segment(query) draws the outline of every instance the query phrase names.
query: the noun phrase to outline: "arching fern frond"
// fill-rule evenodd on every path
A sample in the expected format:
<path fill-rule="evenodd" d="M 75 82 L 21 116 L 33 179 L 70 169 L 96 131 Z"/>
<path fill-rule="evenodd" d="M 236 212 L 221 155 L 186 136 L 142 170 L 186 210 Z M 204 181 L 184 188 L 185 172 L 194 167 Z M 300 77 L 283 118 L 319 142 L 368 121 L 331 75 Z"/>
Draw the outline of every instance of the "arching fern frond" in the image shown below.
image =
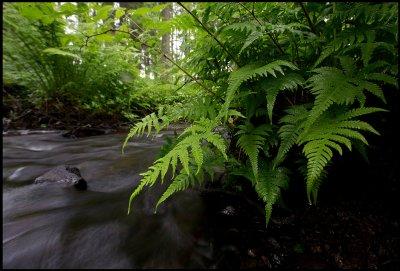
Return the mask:
<path fill-rule="evenodd" d="M 172 168 L 172 172 L 174 173 L 179 161 L 183 168 L 184 172 L 188 175 L 193 174 L 189 167 L 189 163 L 190 157 L 193 157 L 198 167 L 197 171 L 198 173 L 203 164 L 203 150 L 202 148 L 203 142 L 208 142 L 222 154 L 225 159 L 227 159 L 225 142 L 222 136 L 211 131 L 215 128 L 215 125 L 204 126 L 205 123 L 211 124 L 215 124 L 215 122 L 207 122 L 203 121 L 202 123 L 197 123 L 186 129 L 191 129 L 192 132 L 185 132 L 185 137 L 179 142 L 164 156 L 155 161 L 146 173 L 139 174 L 143 177 L 138 186 L 131 195 L 129 202 L 128 213 L 129 213 L 132 200 L 142 191 L 145 186 L 153 186 L 160 177 L 161 183 L 170 167 Z M 199 129 L 194 129 L 197 125 Z"/>
<path fill-rule="evenodd" d="M 126 145 L 129 140 L 130 139 L 135 136 L 141 136 L 145 133 L 146 127 L 147 129 L 147 135 L 148 137 L 153 128 L 158 132 L 162 129 L 161 128 L 165 126 L 165 123 L 162 124 L 164 125 L 160 125 L 159 118 L 155 113 L 151 113 L 151 114 L 144 117 L 131 128 L 123 144 L 122 148 L 122 152 L 123 152 Z"/>
<path fill-rule="evenodd" d="M 179 174 L 173 179 L 171 183 L 159 199 L 156 205 L 155 210 L 156 211 L 159 205 L 166 201 L 170 197 L 177 192 L 182 191 L 197 184 L 201 185 L 204 181 L 207 174 L 210 179 L 213 179 L 214 172 L 213 168 L 223 165 L 224 159 L 219 155 L 214 152 L 209 148 L 203 146 L 202 154 L 205 157 L 203 166 L 196 172 L 196 162 L 191 161 L 189 165 L 190 171 L 189 175 L 185 170 L 181 170 Z"/>
<path fill-rule="evenodd" d="M 362 73 L 353 73 L 347 70 L 345 74 L 339 69 L 331 67 L 325 67 L 312 70 L 317 73 L 308 79 L 310 90 L 316 97 L 314 105 L 306 124 L 306 129 L 308 129 L 328 108 L 334 104 L 349 105 L 358 100 L 361 106 L 365 104 L 366 97 L 363 91 L 367 91 L 379 98 L 384 102 L 386 102 L 383 92 L 380 86 L 367 80 L 377 80 L 393 82 L 394 81 L 390 76 L 383 74 L 379 74 L 373 73 L 372 77 L 368 79 L 368 74 Z M 342 58 L 342 64 L 346 70 L 351 69 L 354 64 L 350 58 Z"/>
<path fill-rule="evenodd" d="M 227 90 L 224 108 L 226 110 L 228 109 L 234 97 L 237 90 L 239 89 L 240 85 L 248 80 L 253 78 L 257 76 L 266 76 L 271 75 L 276 77 L 276 72 L 280 72 L 283 76 L 284 74 L 282 67 L 285 66 L 293 70 L 299 69 L 295 65 L 287 61 L 281 60 L 277 60 L 266 65 L 254 64 L 249 64 L 238 69 L 230 74 L 228 81 L 229 85 Z"/>
<path fill-rule="evenodd" d="M 351 141 L 358 140 L 365 144 L 369 144 L 361 132 L 366 131 L 379 135 L 379 134 L 371 125 L 366 122 L 354 119 L 354 118 L 367 114 L 386 110 L 375 108 L 358 108 L 340 114 L 333 117 L 326 113 L 320 116 L 317 122 L 315 122 L 309 130 L 304 131 L 299 135 L 298 144 L 303 145 L 303 152 L 308 160 L 307 167 L 307 191 L 308 199 L 315 202 L 320 176 L 325 167 L 333 156 L 333 151 L 336 151 L 342 155 L 342 149 L 341 144 L 345 145 L 351 151 Z M 311 195 L 315 196 L 312 200 Z"/>

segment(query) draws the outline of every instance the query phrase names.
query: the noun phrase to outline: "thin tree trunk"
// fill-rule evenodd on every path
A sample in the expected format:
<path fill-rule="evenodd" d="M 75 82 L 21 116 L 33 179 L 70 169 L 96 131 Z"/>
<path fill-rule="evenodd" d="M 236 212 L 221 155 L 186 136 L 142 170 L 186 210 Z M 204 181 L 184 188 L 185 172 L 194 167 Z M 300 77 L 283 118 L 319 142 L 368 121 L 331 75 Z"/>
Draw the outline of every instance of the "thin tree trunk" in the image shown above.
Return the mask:
<path fill-rule="evenodd" d="M 171 32 L 167 33 L 162 36 L 162 50 L 164 54 L 170 57 L 172 57 L 172 46 Z M 167 21 L 171 19 L 172 17 L 172 7 L 173 6 L 169 5 L 163 10 L 162 11 L 162 17 L 163 21 Z"/>

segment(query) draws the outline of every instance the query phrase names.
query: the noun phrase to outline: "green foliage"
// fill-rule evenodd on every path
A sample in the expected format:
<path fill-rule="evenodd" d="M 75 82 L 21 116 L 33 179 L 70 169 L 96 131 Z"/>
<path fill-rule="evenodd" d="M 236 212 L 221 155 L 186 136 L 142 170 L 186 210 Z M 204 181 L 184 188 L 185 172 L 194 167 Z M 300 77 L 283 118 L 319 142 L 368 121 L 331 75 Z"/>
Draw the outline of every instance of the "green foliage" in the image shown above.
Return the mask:
<path fill-rule="evenodd" d="M 236 71 L 232 72 L 228 80 L 229 86 L 227 90 L 224 107 L 227 109 L 230 105 L 231 101 L 233 100 L 237 90 L 238 90 L 242 83 L 246 82 L 247 80 L 255 78 L 258 76 L 266 76 L 271 75 L 276 77 L 276 71 L 284 75 L 284 70 L 283 72 L 282 66 L 288 67 L 292 69 L 297 69 L 297 67 L 291 63 L 287 61 L 281 60 L 277 60 L 273 62 L 266 65 L 254 64 L 249 64 L 236 70 Z"/>
<path fill-rule="evenodd" d="M 168 187 L 159 200 L 157 206 L 180 191 L 203 184 L 213 177 L 215 168 L 224 169 L 227 176 L 238 175 L 250 180 L 257 194 L 264 204 L 267 224 L 283 188 L 287 187 L 290 160 L 297 155 L 302 157 L 304 165 L 297 167 L 290 166 L 290 173 L 305 175 L 305 190 L 310 202 L 316 203 L 318 191 L 329 171 L 329 166 L 336 154 L 343 155 L 354 146 L 359 149 L 369 145 L 367 132 L 378 135 L 368 114 L 383 114 L 386 101 L 385 93 L 398 86 L 398 5 L 394 3 L 302 3 L 304 9 L 297 3 L 260 2 L 252 3 L 182 3 L 190 13 L 175 3 L 122 3 L 118 8 L 106 3 L 6 3 L 4 10 L 4 78 L 7 83 L 18 84 L 29 90 L 33 102 L 38 105 L 50 99 L 68 101 L 72 104 L 95 111 L 122 114 L 134 122 L 123 146 L 134 137 L 157 133 L 172 124 L 184 122 L 189 126 L 164 147 L 162 154 L 142 175 L 142 179 L 131 195 L 128 206 L 144 188 L 164 181 L 169 171 L 172 177 Z M 165 11 L 172 7 L 171 19 L 165 16 Z M 70 21 L 72 15 L 76 15 L 77 24 Z M 172 44 L 175 50 L 168 49 Z"/>
<path fill-rule="evenodd" d="M 259 149 L 262 149 L 265 143 L 268 133 L 271 132 L 271 126 L 265 124 L 257 127 L 253 127 L 253 125 L 249 123 L 245 125 L 239 125 L 238 127 L 239 131 L 235 134 L 238 135 L 237 146 L 240 147 L 249 158 L 253 171 L 255 178 L 259 177 L 258 176 L 258 157 Z"/>
<path fill-rule="evenodd" d="M 206 119 L 203 119 L 185 130 L 181 135 L 182 139 L 165 155 L 154 162 L 147 172 L 141 174 L 143 177 L 138 187 L 133 192 L 129 201 L 128 213 L 129 213 L 132 200 L 136 197 L 145 186 L 153 186 L 159 177 L 162 183 L 167 172 L 171 167 L 173 175 L 174 175 L 178 165 L 180 164 L 183 169 L 177 177 L 178 178 L 161 198 L 157 205 L 161 204 L 166 199 L 174 192 L 179 191 L 182 187 L 186 187 L 190 184 L 188 178 L 193 178 L 193 172 L 196 176 L 203 167 L 204 155 L 203 144 L 207 142 L 222 154 L 222 156 L 227 160 L 226 151 L 226 146 L 222 137 L 218 134 L 212 131 L 216 126 L 217 122 Z M 192 159 L 198 167 L 196 173 L 190 169 L 190 159 Z"/>
<path fill-rule="evenodd" d="M 203 3 L 191 5 L 192 9 L 197 8 L 196 16 L 204 16 L 201 26 L 185 12 L 176 17 L 175 26 L 191 33 L 196 38 L 185 40 L 191 51 L 187 54 L 183 64 L 214 91 L 214 96 L 204 89 L 197 90 L 206 98 L 182 103 L 176 108 L 167 110 L 162 116 L 149 115 L 128 136 L 143 133 L 145 127 L 153 127 L 157 130 L 181 119 L 194 124 L 184 131 L 170 152 L 178 151 L 185 140 L 194 140 L 191 158 L 186 146 L 181 170 L 160 200 L 162 202 L 175 193 L 202 182 L 195 178 L 202 170 L 205 161 L 203 149 L 196 136 L 206 126 L 200 125 L 202 117 L 213 123 L 214 134 L 225 134 L 217 138 L 229 145 L 225 167 L 228 175 L 238 175 L 250 180 L 260 199 L 264 202 L 266 220 L 268 224 L 273 207 L 288 184 L 288 170 L 283 166 L 292 154 L 304 155 L 305 164 L 291 170 L 305 176 L 306 190 L 309 201 L 316 204 L 318 189 L 328 174 L 328 166 L 335 154 L 344 155 L 344 147 L 351 152 L 353 146 L 359 148 L 368 144 L 365 132 L 380 135 L 365 117 L 370 114 L 387 111 L 379 107 L 386 102 L 384 91 L 390 85 L 397 87 L 397 58 L 396 45 L 397 4 L 350 3 L 302 4 L 309 13 L 305 14 L 302 8 L 294 3 Z M 143 187 L 143 183 L 153 184 L 158 175 L 157 170 L 170 164 L 175 165 L 177 160 L 168 160 L 172 154 L 167 153 L 152 166 L 132 195 L 134 198 Z M 373 106 L 374 96 L 383 103 Z M 163 115 L 165 126 L 158 124 Z M 308 17 L 312 14 L 311 25 Z M 279 120 L 276 124 L 275 115 Z"/>
<path fill-rule="evenodd" d="M 138 43 L 130 37 L 128 21 L 123 22 L 118 25 L 120 32 L 110 31 L 116 28 L 117 20 L 125 14 L 125 9 L 105 3 L 6 3 L 4 7 L 3 56 L 3 63 L 5 70 L 3 77 L 7 85 L 23 87 L 27 89 L 31 105 L 41 110 L 70 111 L 71 106 L 84 112 L 115 116 L 120 119 L 126 118 L 130 121 L 136 120 L 125 116 L 142 116 L 153 111 L 153 108 L 163 104 L 170 104 L 183 99 L 183 94 L 176 95 L 177 84 L 167 84 L 168 78 L 156 78 L 150 81 L 140 76 L 141 49 Z M 152 5 L 150 12 L 159 12 L 164 5 Z"/>
<path fill-rule="evenodd" d="M 359 140 L 368 146 L 368 143 L 364 136 L 359 132 L 366 131 L 379 135 L 379 134 L 371 125 L 366 122 L 354 119 L 354 118 L 365 114 L 377 112 L 386 110 L 378 108 L 358 108 L 344 113 L 333 116 L 329 114 L 322 114 L 311 128 L 300 134 L 298 139 L 300 146 L 304 144 L 303 148 L 303 152 L 308 161 L 307 166 L 307 194 L 310 201 L 313 193 L 313 201 L 315 202 L 318 189 L 319 181 L 321 174 L 325 167 L 332 158 L 335 150 L 340 154 L 343 154 L 341 143 L 351 151 L 351 144 L 352 140 Z"/>
<path fill-rule="evenodd" d="M 265 161 L 260 161 L 260 173 L 257 177 L 250 171 L 248 167 L 243 167 L 233 171 L 232 174 L 242 176 L 251 181 L 253 185 L 255 190 L 259 197 L 264 202 L 265 206 L 265 210 L 266 224 L 268 225 L 272 212 L 273 205 L 279 200 L 281 194 L 281 190 L 287 188 L 289 180 L 288 173 L 288 169 L 281 167 L 274 167 L 269 163 Z"/>

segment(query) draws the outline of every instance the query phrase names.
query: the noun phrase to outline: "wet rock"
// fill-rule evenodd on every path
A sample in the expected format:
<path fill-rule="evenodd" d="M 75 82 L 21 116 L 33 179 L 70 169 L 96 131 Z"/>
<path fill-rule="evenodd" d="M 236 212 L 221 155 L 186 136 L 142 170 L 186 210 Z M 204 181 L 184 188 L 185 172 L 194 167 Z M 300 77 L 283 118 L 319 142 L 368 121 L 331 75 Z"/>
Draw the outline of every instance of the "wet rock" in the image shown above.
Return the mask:
<path fill-rule="evenodd" d="M 11 121 L 11 120 L 7 118 L 3 118 L 3 131 L 7 131 L 10 125 Z"/>
<path fill-rule="evenodd" d="M 231 216 L 235 215 L 236 212 L 234 207 L 230 206 L 225 207 L 222 211 L 221 209 L 221 214 L 228 215 L 226 216 Z"/>
<path fill-rule="evenodd" d="M 62 165 L 64 166 L 59 166 L 51 170 L 36 178 L 34 182 L 36 184 L 48 182 L 51 183 L 60 183 L 66 186 L 73 186 L 79 190 L 87 190 L 87 183 L 82 177 L 78 168 L 66 165 Z"/>
<path fill-rule="evenodd" d="M 247 251 L 247 255 L 253 258 L 254 258 L 258 255 L 256 255 L 256 250 L 254 249 L 248 249 Z"/>

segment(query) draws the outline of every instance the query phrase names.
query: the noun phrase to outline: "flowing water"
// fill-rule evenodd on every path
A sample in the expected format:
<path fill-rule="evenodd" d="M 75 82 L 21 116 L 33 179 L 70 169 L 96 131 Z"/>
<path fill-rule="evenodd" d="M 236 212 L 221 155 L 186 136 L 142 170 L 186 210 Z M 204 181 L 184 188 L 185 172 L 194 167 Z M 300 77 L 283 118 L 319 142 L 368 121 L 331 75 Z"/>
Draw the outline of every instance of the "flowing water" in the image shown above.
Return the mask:
<path fill-rule="evenodd" d="M 204 210 L 202 199 L 197 193 L 190 191 L 179 193 L 173 198 L 169 200 L 154 214 L 154 208 L 156 201 L 166 186 L 152 188 L 138 197 L 133 206 L 133 212 L 130 216 L 126 214 L 129 195 L 140 179 L 140 175 L 154 160 L 166 136 L 172 135 L 173 131 L 168 131 L 152 140 L 144 138 L 131 141 L 127 146 L 125 154 L 121 155 L 121 147 L 125 134 L 115 134 L 76 139 L 63 138 L 60 131 L 50 131 L 45 133 L 24 133 L 19 136 L 3 136 L 3 268 L 123 268 L 160 267 L 168 268 L 191 267 L 210 267 L 212 248 L 209 242 L 202 237 L 201 221 Z M 78 167 L 88 184 L 88 191 L 79 191 L 54 184 L 33 184 L 34 179 L 54 167 L 67 164 Z"/>

